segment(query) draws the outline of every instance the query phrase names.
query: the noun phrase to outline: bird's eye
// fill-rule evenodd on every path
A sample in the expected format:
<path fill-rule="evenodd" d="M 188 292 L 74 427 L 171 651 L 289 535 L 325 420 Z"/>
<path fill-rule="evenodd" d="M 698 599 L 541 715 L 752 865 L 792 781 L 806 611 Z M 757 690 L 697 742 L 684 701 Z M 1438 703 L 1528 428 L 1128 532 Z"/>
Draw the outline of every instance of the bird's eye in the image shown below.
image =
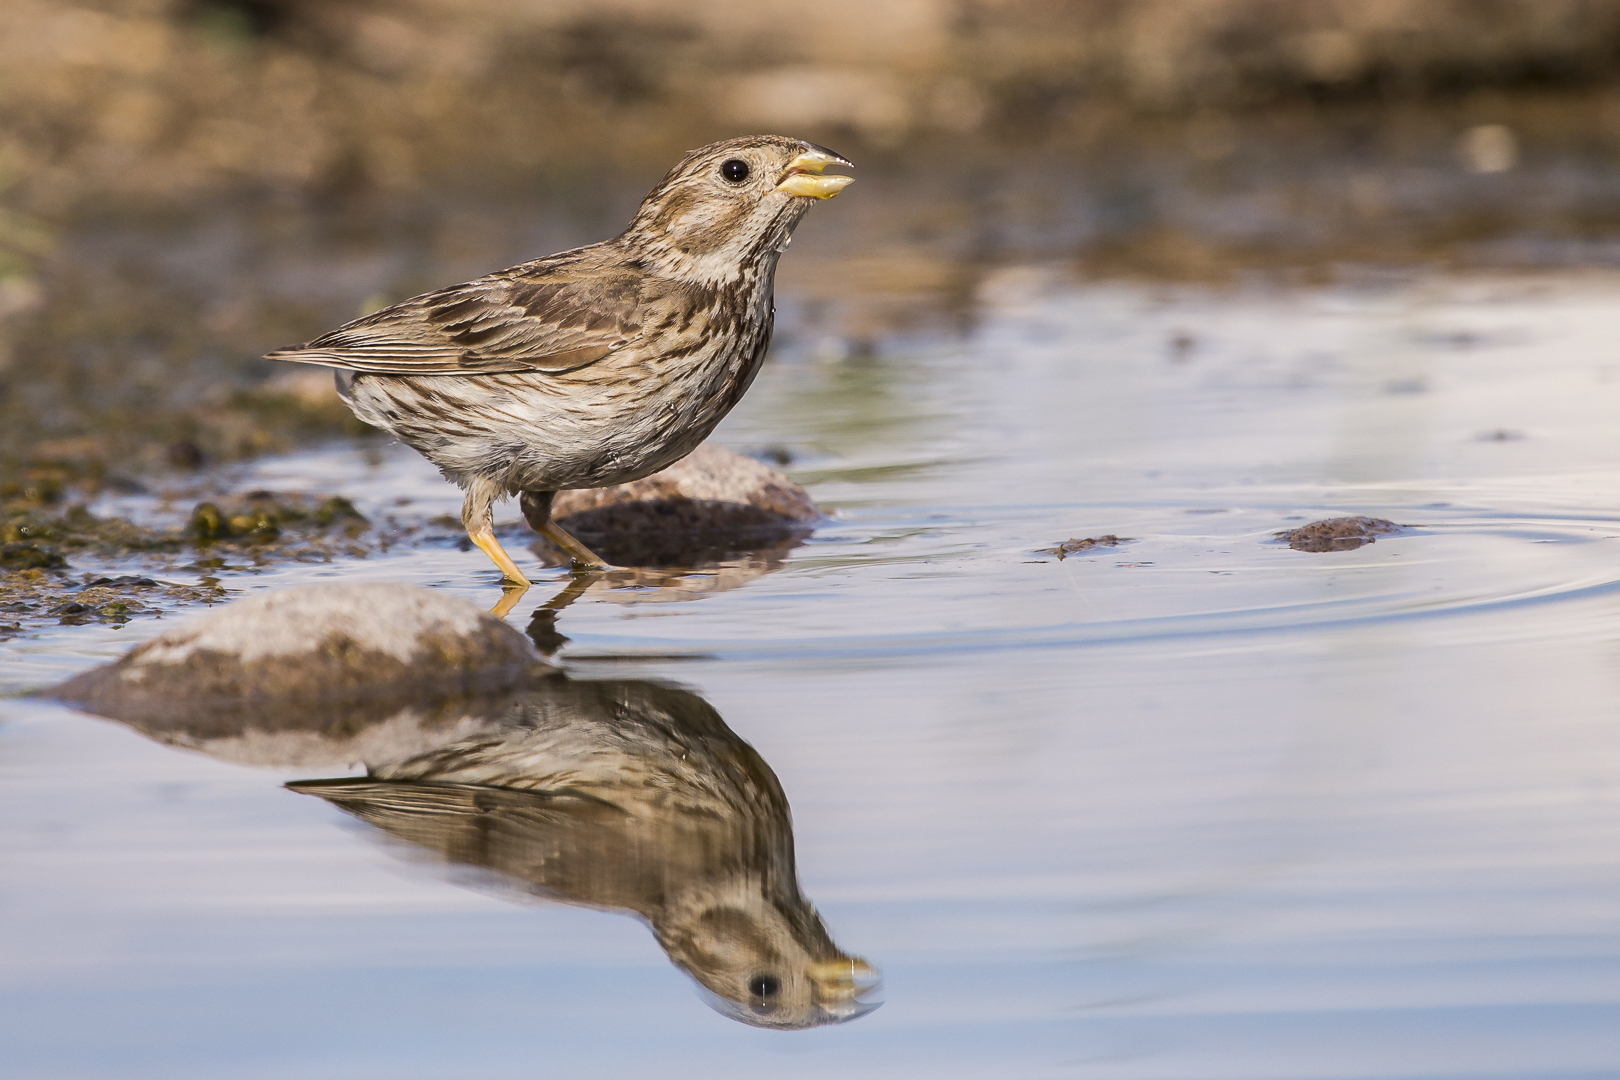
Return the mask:
<path fill-rule="evenodd" d="M 752 996 L 757 999 L 762 999 L 772 997 L 780 991 L 780 981 L 775 977 L 768 974 L 760 974 L 753 977 L 749 983 L 749 989 Z"/>
<path fill-rule="evenodd" d="M 735 184 L 739 184 L 745 181 L 750 174 L 750 167 L 746 162 L 739 159 L 729 159 L 721 165 L 720 172 L 727 181 Z"/>

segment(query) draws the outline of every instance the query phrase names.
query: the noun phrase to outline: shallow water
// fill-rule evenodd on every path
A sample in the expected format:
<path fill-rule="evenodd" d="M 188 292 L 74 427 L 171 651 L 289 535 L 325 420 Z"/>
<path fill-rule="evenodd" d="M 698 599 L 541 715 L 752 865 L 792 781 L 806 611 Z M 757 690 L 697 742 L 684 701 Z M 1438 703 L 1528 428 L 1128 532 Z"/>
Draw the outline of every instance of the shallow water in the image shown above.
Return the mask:
<path fill-rule="evenodd" d="M 1083 285 L 1036 267 L 996 274 L 980 290 L 978 326 L 961 341 L 886 339 L 873 357 L 806 345 L 780 353 L 718 438 L 729 447 L 790 449 L 794 474 L 832 516 L 778 568 L 593 590 L 559 614 L 560 661 L 574 678 L 673 680 L 703 700 L 774 769 L 792 806 L 800 881 L 838 944 L 884 970 L 883 1007 L 846 1025 L 789 1033 L 753 1029 L 706 1009 L 643 926 L 621 914 L 529 901 L 414 859 L 327 803 L 282 789 L 282 782 L 348 772 L 250 768 L 160 745 L 121 725 L 27 699 L 0 703 L 0 1064 L 27 1077 L 713 1075 L 1225 1077 L 1620 1076 L 1620 620 L 1619 279 L 1610 276 L 1438 279 L 1403 274 L 1323 291 L 1209 290 Z M 456 495 L 410 453 L 343 446 L 244 467 L 231 484 L 343 493 L 369 514 L 423 519 L 456 509 Z M 496 572 L 447 533 L 364 561 L 224 573 L 226 585 L 246 592 L 313 580 L 406 580 L 493 604 Z M 63 628 L 0 645 L 4 689 L 46 686 L 174 623 Z M 1273 540 L 1278 531 L 1346 513 L 1387 517 L 1409 528 L 1351 552 L 1301 553 Z M 546 570 L 509 620 L 521 629 L 565 579 Z M 1130 541 L 1059 560 L 1038 549 L 1108 533 Z"/>

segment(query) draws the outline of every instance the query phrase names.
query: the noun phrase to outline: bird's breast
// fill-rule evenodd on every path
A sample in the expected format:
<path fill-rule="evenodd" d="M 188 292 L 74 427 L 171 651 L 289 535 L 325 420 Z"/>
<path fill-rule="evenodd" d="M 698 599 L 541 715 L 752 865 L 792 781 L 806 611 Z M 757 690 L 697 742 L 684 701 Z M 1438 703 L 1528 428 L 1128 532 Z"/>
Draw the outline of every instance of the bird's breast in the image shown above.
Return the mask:
<path fill-rule="evenodd" d="M 751 382 L 768 347 L 772 322 L 769 280 L 722 287 L 686 287 L 681 294 L 642 311 L 640 337 L 602 362 L 567 375 L 568 391 L 557 397 L 537 385 L 523 393 L 536 396 L 532 422 L 521 439 L 529 447 L 513 474 L 512 486 L 599 487 L 636 480 L 668 466 L 694 450 L 738 401 Z"/>

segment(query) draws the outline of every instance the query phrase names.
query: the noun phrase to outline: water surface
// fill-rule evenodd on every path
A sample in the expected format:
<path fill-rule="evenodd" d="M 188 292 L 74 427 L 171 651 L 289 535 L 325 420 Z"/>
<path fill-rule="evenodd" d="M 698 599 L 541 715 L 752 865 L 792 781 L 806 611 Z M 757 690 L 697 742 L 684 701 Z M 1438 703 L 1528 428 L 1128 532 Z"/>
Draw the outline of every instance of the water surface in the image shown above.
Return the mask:
<path fill-rule="evenodd" d="M 27 1077 L 710 1076 L 1535 1077 L 1620 1076 L 1620 473 L 1617 279 L 1607 276 L 1441 278 L 1398 274 L 1322 290 L 1089 286 L 1040 267 L 997 272 L 979 289 L 977 326 L 961 339 L 886 337 L 872 353 L 806 338 L 779 353 L 717 438 L 736 449 L 782 448 L 830 519 L 780 564 L 594 589 L 559 613 L 557 659 L 574 679 L 678 683 L 773 769 L 791 809 L 800 883 L 839 945 L 882 968 L 884 1006 L 847 1024 L 790 1032 L 758 1030 L 707 1008 L 645 927 L 625 914 L 533 900 L 408 855 L 336 807 L 280 786 L 354 771 L 256 768 L 161 745 L 125 726 L 23 698 L 0 704 L 0 1062 Z M 457 495 L 410 452 L 343 445 L 243 467 L 230 484 L 344 494 L 369 514 L 423 520 L 458 508 Z M 317 580 L 405 580 L 493 604 L 497 572 L 449 531 L 362 561 L 224 572 L 224 584 L 246 592 Z M 65 627 L 0 645 L 4 689 L 37 688 L 115 655 L 183 614 L 121 628 Z M 1353 551 L 1304 554 L 1275 541 L 1276 532 L 1345 513 L 1386 517 L 1408 528 Z M 510 620 L 524 629 L 565 577 L 546 570 Z M 1129 541 L 1059 560 L 1039 549 L 1109 533 Z"/>

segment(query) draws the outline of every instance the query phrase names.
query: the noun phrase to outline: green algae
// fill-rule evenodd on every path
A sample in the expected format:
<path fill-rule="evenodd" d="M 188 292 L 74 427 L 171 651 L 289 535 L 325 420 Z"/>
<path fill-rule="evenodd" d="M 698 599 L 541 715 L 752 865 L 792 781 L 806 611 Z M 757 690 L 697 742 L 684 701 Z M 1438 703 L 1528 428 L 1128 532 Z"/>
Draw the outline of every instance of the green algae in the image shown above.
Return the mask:
<path fill-rule="evenodd" d="M 69 494 L 80 494 L 69 485 L 39 483 L 15 486 L 10 498 L 0 498 L 0 638 L 15 636 L 43 624 L 121 626 L 134 618 L 159 615 L 181 605 L 216 602 L 226 595 L 218 574 L 288 561 L 329 561 L 335 558 L 361 558 L 399 538 L 399 530 L 377 530 L 347 499 L 261 491 L 201 502 L 171 524 L 143 525 L 123 518 L 93 514 L 83 503 L 65 504 Z M 203 576 L 197 583 L 175 583 L 149 575 L 177 572 Z M 124 572 L 108 575 L 85 567 L 115 567 Z"/>

